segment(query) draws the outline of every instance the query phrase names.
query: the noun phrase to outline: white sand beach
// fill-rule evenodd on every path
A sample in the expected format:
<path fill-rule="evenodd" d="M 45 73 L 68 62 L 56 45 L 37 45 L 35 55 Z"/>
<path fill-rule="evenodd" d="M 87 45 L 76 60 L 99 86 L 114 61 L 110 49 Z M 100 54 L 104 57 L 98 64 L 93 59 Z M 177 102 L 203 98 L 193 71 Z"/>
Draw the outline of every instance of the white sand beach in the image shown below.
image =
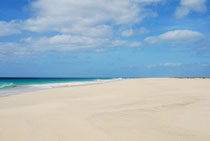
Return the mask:
<path fill-rule="evenodd" d="M 210 141 L 210 79 L 188 79 L 166 78 L 150 78 L 146 79 L 129 79 L 101 84 L 83 86 L 65 87 L 27 93 L 0 98 L 0 141 Z"/>

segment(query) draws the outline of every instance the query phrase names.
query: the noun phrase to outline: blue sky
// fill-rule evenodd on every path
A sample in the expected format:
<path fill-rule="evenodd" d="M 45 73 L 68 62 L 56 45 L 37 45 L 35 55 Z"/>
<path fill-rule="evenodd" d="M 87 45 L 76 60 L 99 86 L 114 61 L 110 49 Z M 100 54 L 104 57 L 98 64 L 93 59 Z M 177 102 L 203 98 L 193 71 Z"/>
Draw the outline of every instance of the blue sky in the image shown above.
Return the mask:
<path fill-rule="evenodd" d="M 210 1 L 206 0 L 76 0 L 8 0 L 6 1 L 0 1 L 0 77 L 210 77 L 210 13 L 209 9 Z"/>

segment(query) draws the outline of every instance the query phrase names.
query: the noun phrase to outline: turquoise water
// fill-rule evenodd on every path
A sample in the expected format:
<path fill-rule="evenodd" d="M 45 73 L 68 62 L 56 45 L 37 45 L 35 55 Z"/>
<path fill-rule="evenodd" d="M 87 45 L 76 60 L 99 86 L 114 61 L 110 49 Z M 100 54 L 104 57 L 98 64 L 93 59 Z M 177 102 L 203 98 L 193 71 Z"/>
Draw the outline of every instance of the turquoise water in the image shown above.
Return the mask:
<path fill-rule="evenodd" d="M 93 81 L 97 79 L 93 78 L 14 78 L 10 79 L 6 78 L 0 78 L 0 89 L 3 88 L 12 88 L 19 85 L 29 85 L 42 84 L 57 83 L 74 82 L 80 82 Z"/>
<path fill-rule="evenodd" d="M 113 79 L 107 78 L 0 78 L 0 96 L 8 96 L 10 95 L 19 93 L 32 91 L 36 90 L 52 88 L 63 86 L 72 86 L 77 85 L 92 84 L 99 83 L 112 80 Z"/>

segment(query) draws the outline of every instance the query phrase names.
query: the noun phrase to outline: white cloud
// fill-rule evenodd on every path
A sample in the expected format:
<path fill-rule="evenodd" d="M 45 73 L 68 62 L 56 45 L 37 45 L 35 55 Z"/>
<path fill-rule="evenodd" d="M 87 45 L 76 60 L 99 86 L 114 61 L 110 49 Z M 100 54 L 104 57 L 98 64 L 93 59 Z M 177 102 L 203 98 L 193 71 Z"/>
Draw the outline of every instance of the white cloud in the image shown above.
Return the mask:
<path fill-rule="evenodd" d="M 86 36 L 70 35 L 64 34 L 60 34 L 62 35 L 57 35 L 50 37 L 42 37 L 35 39 L 30 39 L 30 43 L 26 38 L 25 42 L 20 43 L 21 45 L 26 44 L 31 50 L 36 51 L 47 51 L 51 50 L 60 51 L 67 51 L 71 50 L 80 49 L 98 48 L 103 45 L 109 46 L 110 42 L 111 42 L 110 39 L 106 38 L 94 37 Z"/>
<path fill-rule="evenodd" d="M 0 21 L 0 29 L 1 31 L 0 36 L 6 36 L 14 34 L 29 32 L 36 33 L 36 37 L 29 37 L 13 43 L 0 43 L 0 47 L 4 50 L 1 54 L 14 54 L 19 55 L 23 52 L 22 54 L 27 54 L 27 52 L 46 51 L 50 50 L 63 51 L 78 49 L 96 48 L 100 50 L 103 47 L 138 47 L 142 43 L 133 41 L 123 40 L 120 39 L 121 33 L 118 29 L 122 27 L 131 27 L 135 24 L 141 22 L 144 18 L 157 16 L 157 13 L 148 8 L 148 5 L 161 3 L 160 2 L 164 0 L 91 0 L 37 0 L 30 3 L 29 9 L 31 10 L 31 17 L 25 20 L 20 20 L 8 22 Z M 130 31 L 133 33 L 128 33 L 124 32 L 124 35 L 131 36 L 138 34 L 145 34 L 147 31 L 144 27 Z"/>
<path fill-rule="evenodd" d="M 98 36 L 98 34 L 110 32 L 113 26 L 118 25 L 131 25 L 139 22 L 146 17 L 153 16 L 157 14 L 150 10 L 145 8 L 146 5 L 163 1 L 161 0 L 117 0 L 76 0 L 78 1 L 72 0 L 38 0 L 31 3 L 31 8 L 35 16 L 25 21 L 25 30 L 36 32 L 42 32 L 53 31 L 63 33 L 80 34 L 84 33 Z"/>
<path fill-rule="evenodd" d="M 144 41 L 151 44 L 157 43 L 163 41 L 171 43 L 190 43 L 198 41 L 204 38 L 205 36 L 199 32 L 194 31 L 190 30 L 173 30 L 175 31 L 170 31 L 162 34 L 158 36 L 153 36 L 145 38 Z"/>
<path fill-rule="evenodd" d="M 160 64 L 160 66 L 167 67 L 177 67 L 182 65 L 182 63 L 162 63 L 164 64 Z"/>
<path fill-rule="evenodd" d="M 138 35 L 143 34 L 145 34 L 149 32 L 146 28 L 142 27 L 140 28 L 134 29 L 132 28 L 124 30 L 122 30 L 121 35 L 126 37 Z"/>
<path fill-rule="evenodd" d="M 207 7 L 206 6 L 206 0 L 181 0 L 180 2 L 180 6 L 178 7 L 177 8 L 175 12 L 175 16 L 178 18 L 182 18 L 186 16 L 190 13 L 190 11 L 198 12 L 202 12 L 201 13 L 206 11 Z"/>
<path fill-rule="evenodd" d="M 161 67 L 179 67 L 183 65 L 182 63 L 172 63 L 166 62 L 168 63 L 156 64 L 148 65 L 148 68 L 152 68 Z"/>
<path fill-rule="evenodd" d="M 24 53 L 24 57 L 26 53 L 30 53 L 31 52 L 26 52 L 25 50 L 25 46 L 20 46 L 20 44 L 19 43 L 9 42 L 11 43 L 0 42 L 0 61 L 6 61 L 11 59 L 15 57 L 15 56 L 22 57 Z"/>
<path fill-rule="evenodd" d="M 8 22 L 0 21 L 0 37 L 7 36 L 14 34 L 18 34 L 21 33 L 20 29 L 20 25 L 15 21 Z"/>
<path fill-rule="evenodd" d="M 138 29 L 137 32 L 139 34 L 145 34 L 149 32 L 149 30 L 144 27 L 142 27 Z"/>
<path fill-rule="evenodd" d="M 29 55 L 32 53 L 42 52 L 49 51 L 70 51 L 80 49 L 93 49 L 99 51 L 100 49 L 100 51 L 104 50 L 104 47 L 108 48 L 117 47 L 138 47 L 142 44 L 139 42 L 130 42 L 123 40 L 117 39 L 113 39 L 101 37 L 97 37 L 83 36 L 64 34 L 59 34 L 61 35 L 57 35 L 50 37 L 44 37 L 34 38 L 30 37 L 21 39 L 19 42 L 1 43 L 0 41 L 0 56 L 13 56 L 20 57 Z"/>
<path fill-rule="evenodd" d="M 201 64 L 202 67 L 208 67 L 210 65 L 208 64 Z"/>
<path fill-rule="evenodd" d="M 140 42 L 131 42 L 130 45 L 127 46 L 132 47 L 138 47 L 142 46 L 142 43 Z"/>
<path fill-rule="evenodd" d="M 190 9 L 185 7 L 177 7 L 176 10 L 175 15 L 177 18 L 181 18 L 186 16 L 190 13 Z"/>
<path fill-rule="evenodd" d="M 163 0 L 132 0 L 139 3 L 154 3 L 161 2 Z"/>
<path fill-rule="evenodd" d="M 57 32 L 63 34 L 73 34 L 89 36 L 111 36 L 115 32 L 112 27 L 119 26 L 131 26 L 136 23 L 138 23 L 142 20 L 147 17 L 152 17 L 157 16 L 157 13 L 145 7 L 150 4 L 162 2 L 164 0 L 116 0 L 80 0 L 37 0 L 32 2 L 31 1 L 29 8 L 32 13 L 32 17 L 25 20 L 14 21 L 8 22 L 0 21 L 0 27 L 1 31 L 0 36 L 5 36 L 18 33 L 22 31 L 40 32 L 44 33 L 53 32 Z"/>
<path fill-rule="evenodd" d="M 122 33 L 122 37 L 123 36 L 127 37 L 135 35 L 134 34 L 134 33 L 133 29 L 130 29 L 122 31 L 121 35 Z"/>

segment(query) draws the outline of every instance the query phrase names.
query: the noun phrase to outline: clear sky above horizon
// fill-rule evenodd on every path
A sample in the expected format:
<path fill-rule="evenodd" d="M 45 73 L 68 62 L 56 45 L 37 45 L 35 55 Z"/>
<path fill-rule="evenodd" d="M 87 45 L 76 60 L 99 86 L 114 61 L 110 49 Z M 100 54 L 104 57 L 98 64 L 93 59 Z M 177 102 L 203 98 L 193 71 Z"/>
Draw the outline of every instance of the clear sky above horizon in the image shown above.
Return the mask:
<path fill-rule="evenodd" d="M 210 0 L 7 0 L 5 1 L 0 1 L 0 77 L 210 77 Z"/>

